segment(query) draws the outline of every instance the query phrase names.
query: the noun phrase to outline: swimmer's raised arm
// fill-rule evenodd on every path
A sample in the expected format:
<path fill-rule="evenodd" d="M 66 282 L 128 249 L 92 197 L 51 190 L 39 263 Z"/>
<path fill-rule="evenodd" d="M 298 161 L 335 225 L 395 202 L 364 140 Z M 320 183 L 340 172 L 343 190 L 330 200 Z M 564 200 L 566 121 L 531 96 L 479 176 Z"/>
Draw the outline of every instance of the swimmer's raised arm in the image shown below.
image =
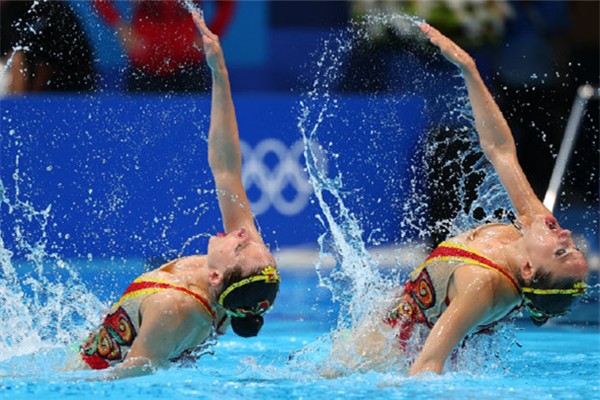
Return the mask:
<path fill-rule="evenodd" d="M 481 146 L 487 158 L 491 161 L 511 200 L 517 212 L 523 216 L 532 216 L 538 214 L 550 214 L 535 194 L 520 165 L 517 158 L 516 148 L 512 133 L 502 113 L 484 83 L 471 56 L 452 41 L 430 25 L 423 23 L 419 27 L 429 38 L 432 44 L 438 47 L 443 55 L 460 69 L 465 80 L 479 138 Z"/>
<path fill-rule="evenodd" d="M 211 119 L 209 131 L 208 158 L 216 184 L 218 199 L 226 232 L 242 228 L 246 228 L 248 232 L 254 240 L 263 242 L 256 228 L 241 176 L 241 153 L 237 121 L 231 91 L 228 73 L 222 49 L 218 37 L 208 29 L 203 19 L 198 14 L 192 13 L 193 19 L 201 34 L 207 63 L 211 70 L 212 80 L 212 90 Z"/>

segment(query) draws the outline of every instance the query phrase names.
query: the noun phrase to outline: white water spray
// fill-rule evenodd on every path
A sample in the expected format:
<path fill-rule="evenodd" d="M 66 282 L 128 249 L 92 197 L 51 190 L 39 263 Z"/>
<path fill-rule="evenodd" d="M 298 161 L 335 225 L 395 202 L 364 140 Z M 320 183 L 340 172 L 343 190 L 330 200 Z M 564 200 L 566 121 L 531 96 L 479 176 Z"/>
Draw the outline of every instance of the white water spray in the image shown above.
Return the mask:
<path fill-rule="evenodd" d="M 51 205 L 39 210 L 24 198 L 22 191 L 23 181 L 19 169 L 19 156 L 17 156 L 16 169 L 13 175 L 14 187 L 10 191 L 0 179 L 0 205 L 3 215 L 12 217 L 11 227 L 0 225 L 0 316 L 0 361 L 58 346 L 66 346 L 91 329 L 104 305 L 85 287 L 74 268 L 61 258 L 59 254 L 50 250 L 51 244 L 45 230 L 51 219 Z M 8 235 L 12 236 L 13 249 L 7 247 L 4 238 Z"/>
<path fill-rule="evenodd" d="M 190 13 L 194 13 L 195 12 L 199 14 L 202 19 L 204 18 L 204 14 L 202 9 L 191 0 L 180 0 L 180 1 L 183 5 Z"/>

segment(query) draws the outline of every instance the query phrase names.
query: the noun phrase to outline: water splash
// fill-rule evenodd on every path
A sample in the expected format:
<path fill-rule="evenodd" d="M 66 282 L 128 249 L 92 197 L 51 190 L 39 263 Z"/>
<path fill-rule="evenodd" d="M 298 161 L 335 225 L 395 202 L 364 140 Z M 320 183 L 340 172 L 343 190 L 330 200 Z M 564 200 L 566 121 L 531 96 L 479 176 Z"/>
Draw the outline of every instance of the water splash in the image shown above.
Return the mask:
<path fill-rule="evenodd" d="M 436 234 L 448 237 L 484 221 L 505 217 L 510 205 L 509 199 L 478 146 L 466 90 L 457 69 L 449 68 L 440 55 L 434 54 L 418 27 L 419 19 L 400 15 L 369 15 L 342 32 L 325 39 L 310 76 L 313 80 L 299 105 L 298 128 L 304 138 L 306 167 L 321 213 L 317 217 L 326 232 L 319 237 L 320 259 L 316 267 L 321 285 L 331 290 L 333 300 L 340 304 L 340 313 L 335 331 L 295 355 L 296 363 L 316 365 L 331 362 L 327 355 L 337 336 L 344 336 L 347 329 L 355 330 L 359 322 L 383 311 L 390 292 L 402 284 L 406 271 L 387 276 L 373 256 L 371 246 L 388 245 L 404 255 L 409 243 L 423 251 Z M 395 109 L 411 95 L 425 98 L 423 112 L 430 128 L 422 133 L 403 171 L 396 169 L 403 165 L 395 157 L 412 139 L 408 135 L 402 142 L 405 125 Z M 375 179 L 391 181 L 384 189 L 382 201 L 400 215 L 398 237 L 377 237 L 381 221 L 374 215 L 365 215 L 360 202 L 369 198 L 362 186 Z M 334 122 L 346 118 L 346 97 L 340 94 L 347 91 L 349 82 L 371 101 L 358 126 L 348 127 L 348 133 L 333 131 Z M 438 186 L 453 193 L 457 210 L 431 223 L 429 214 L 436 209 L 434 189 Z M 399 47 L 380 53 L 372 50 L 378 40 L 373 33 L 382 31 L 391 32 Z M 375 65 L 382 66 L 388 74 L 385 81 L 371 81 L 375 74 L 369 67 Z M 347 66 L 360 53 L 367 72 L 353 71 Z M 361 174 L 361 163 L 377 165 L 377 176 Z M 329 171 L 323 167 L 323 160 L 316 156 L 314 148 L 318 148 L 334 167 Z M 422 261 L 422 252 L 416 252 L 410 263 L 399 268 L 411 268 Z M 382 148 L 380 143 L 388 135 L 395 135 L 398 143 Z M 394 193 L 389 186 L 402 186 L 404 190 L 402 197 L 384 196 Z M 329 272 L 323 267 L 326 256 L 335 259 L 335 267 Z M 458 178 L 452 187 L 448 187 L 441 171 Z M 356 147 L 357 154 L 364 155 L 360 159 L 349 149 L 349 141 L 361 141 Z M 396 359 L 401 371 L 410 355 Z M 350 167 L 343 162 L 348 157 L 354 161 Z M 389 51 L 398 53 L 398 57 L 387 57 Z M 365 95 L 364 90 L 369 87 L 377 87 Z M 371 83 L 362 85 L 363 79 Z M 344 151 L 336 150 L 338 144 Z"/>
<path fill-rule="evenodd" d="M 330 289 L 334 300 L 343 302 L 338 322 L 341 327 L 350 326 L 360 320 L 366 311 L 352 306 L 357 304 L 367 296 L 378 296 L 377 290 L 371 290 L 377 287 L 381 280 L 376 264 L 367 250 L 362 239 L 363 231 L 359 222 L 344 204 L 343 197 L 340 192 L 343 187 L 341 172 L 333 178 L 328 177 L 314 151 L 315 138 L 322 124 L 336 113 L 339 105 L 335 97 L 331 95 L 331 86 L 338 76 L 338 61 L 349 53 L 353 47 L 352 43 L 345 42 L 342 38 L 333 38 L 334 47 L 329 48 L 329 42 L 325 41 L 325 49 L 317 62 L 318 69 L 312 90 L 307 93 L 306 98 L 300 104 L 301 115 L 298 122 L 298 127 L 305 143 L 304 153 L 309 179 L 323 214 L 319 219 L 321 223 L 328 231 L 319 237 L 318 243 L 322 251 L 317 270 L 322 285 Z M 328 277 L 324 276 L 320 267 L 325 255 L 333 256 L 338 266 Z M 340 155 L 328 151 L 319 146 L 320 150 L 334 160 Z M 325 199 L 326 195 L 333 199 L 334 203 L 330 205 Z"/>
<path fill-rule="evenodd" d="M 202 9 L 191 0 L 180 0 L 180 1 L 185 8 L 186 8 L 188 12 L 193 13 L 198 13 L 202 19 L 204 18 L 204 14 Z"/>
<path fill-rule="evenodd" d="M 185 254 L 186 249 L 195 241 L 200 239 L 201 238 L 205 238 L 209 239 L 214 235 L 212 235 L 208 233 L 200 233 L 190 237 L 185 241 L 181 247 L 177 256 L 177 258 L 182 258 Z"/>
<path fill-rule="evenodd" d="M 11 215 L 11 228 L 0 225 L 0 321 L 0 361 L 60 346 L 67 346 L 91 329 L 104 305 L 86 288 L 73 266 L 62 259 L 58 253 L 52 251 L 46 229 L 51 220 L 51 204 L 40 210 L 25 199 L 21 190 L 22 178 L 19 171 L 19 156 L 17 156 L 17 168 L 13 174 L 14 189 L 10 192 L 0 179 L 0 207 L 6 208 L 2 215 Z M 9 234 L 13 235 L 15 248 L 11 249 L 5 245 L 4 237 Z"/>

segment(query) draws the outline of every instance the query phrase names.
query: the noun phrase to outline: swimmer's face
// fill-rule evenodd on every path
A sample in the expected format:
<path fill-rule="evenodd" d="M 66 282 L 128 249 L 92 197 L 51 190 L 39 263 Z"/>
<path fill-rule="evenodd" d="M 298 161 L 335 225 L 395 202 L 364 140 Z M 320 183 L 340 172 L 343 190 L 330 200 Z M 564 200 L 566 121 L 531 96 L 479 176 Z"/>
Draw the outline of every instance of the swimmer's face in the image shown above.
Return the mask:
<path fill-rule="evenodd" d="M 530 264 L 535 268 L 540 268 L 551 273 L 556 278 L 574 278 L 578 280 L 584 280 L 587 276 L 587 263 L 583 254 L 578 248 L 572 238 L 570 231 L 561 228 L 555 218 L 550 216 L 538 215 L 530 226 L 524 233 L 523 239 L 525 243 L 528 254 Z"/>
<path fill-rule="evenodd" d="M 265 245 L 261 242 L 257 242 L 250 237 L 245 229 L 244 228 L 230 232 L 226 235 L 220 235 L 211 237 L 209 241 L 207 256 L 209 266 L 221 272 L 240 266 L 244 276 L 249 276 L 257 272 L 256 271 L 269 265 L 275 265 L 274 258 Z"/>

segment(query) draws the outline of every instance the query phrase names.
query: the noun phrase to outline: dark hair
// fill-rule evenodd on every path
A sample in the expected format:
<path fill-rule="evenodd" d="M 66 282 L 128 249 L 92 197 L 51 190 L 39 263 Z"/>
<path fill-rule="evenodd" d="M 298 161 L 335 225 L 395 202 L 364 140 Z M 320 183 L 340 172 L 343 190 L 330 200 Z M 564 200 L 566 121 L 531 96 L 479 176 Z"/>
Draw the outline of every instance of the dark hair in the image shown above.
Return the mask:
<path fill-rule="evenodd" d="M 231 317 L 231 326 L 234 332 L 239 336 L 247 338 L 257 336 L 264 322 L 263 316 L 257 315 L 255 316 L 247 316 L 243 318 L 237 317 Z"/>
<path fill-rule="evenodd" d="M 222 288 L 220 295 L 225 289 L 235 283 L 240 281 L 247 277 L 243 275 L 241 266 L 238 265 L 223 273 Z M 252 274 L 248 275 L 251 276 Z"/>
<path fill-rule="evenodd" d="M 227 309 L 233 310 L 238 309 L 254 309 L 259 303 L 267 301 L 271 306 L 276 298 L 279 287 L 279 283 L 266 283 L 263 281 L 258 281 L 237 288 L 226 296 L 222 305 Z M 254 314 L 241 317 L 231 316 L 231 327 L 236 334 L 242 337 L 252 337 L 258 334 L 264 322 L 262 315 L 255 315 Z M 223 276 L 222 292 L 232 285 L 251 276 L 259 274 L 258 270 L 252 273 L 247 276 L 243 276 L 241 266 L 236 266 Z"/>
<path fill-rule="evenodd" d="M 569 312 L 571 308 L 577 299 L 577 297 L 570 294 L 546 294 L 524 293 L 524 297 L 532 303 L 536 308 L 545 313 L 553 315 L 560 315 Z M 574 278 L 561 278 L 555 279 L 551 273 L 547 271 L 542 271 L 538 269 L 534 275 L 530 285 L 527 286 L 534 289 L 571 289 L 579 281 Z M 536 318 L 530 316 L 535 325 L 540 326 L 544 324 L 548 321 L 549 317 L 541 318 Z"/>

